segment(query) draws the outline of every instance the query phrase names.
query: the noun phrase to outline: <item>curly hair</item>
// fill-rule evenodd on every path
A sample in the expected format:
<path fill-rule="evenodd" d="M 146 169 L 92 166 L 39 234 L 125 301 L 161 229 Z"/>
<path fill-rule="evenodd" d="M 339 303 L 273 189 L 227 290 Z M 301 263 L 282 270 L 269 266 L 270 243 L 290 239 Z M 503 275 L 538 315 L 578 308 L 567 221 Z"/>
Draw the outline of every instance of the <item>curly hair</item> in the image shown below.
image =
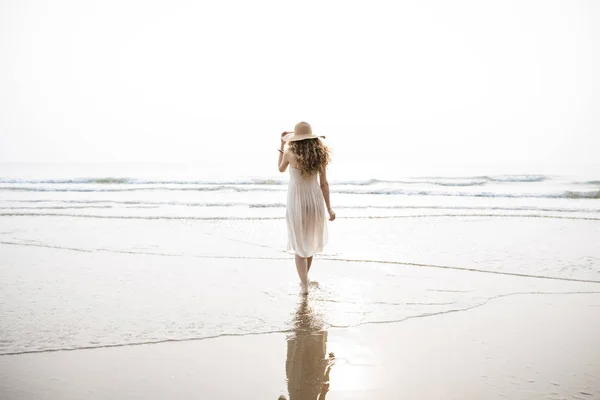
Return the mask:
<path fill-rule="evenodd" d="M 318 139 L 309 139 L 289 142 L 289 147 L 292 153 L 296 156 L 299 168 L 302 175 L 313 175 L 324 170 L 331 160 L 329 148 L 320 141 L 322 140 Z"/>

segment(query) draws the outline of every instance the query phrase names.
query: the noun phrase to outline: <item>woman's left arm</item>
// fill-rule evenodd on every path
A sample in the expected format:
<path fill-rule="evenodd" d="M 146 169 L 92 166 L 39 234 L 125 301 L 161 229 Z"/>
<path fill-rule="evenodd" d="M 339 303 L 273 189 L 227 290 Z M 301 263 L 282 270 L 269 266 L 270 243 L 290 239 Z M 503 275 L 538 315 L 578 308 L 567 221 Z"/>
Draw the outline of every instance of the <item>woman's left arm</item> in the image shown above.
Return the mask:
<path fill-rule="evenodd" d="M 282 139 L 281 144 L 279 152 L 279 158 L 278 163 L 279 171 L 281 172 L 285 172 L 289 163 L 284 151 L 285 143 Z M 287 132 L 283 132 L 280 137 L 282 137 L 288 134 Z"/>

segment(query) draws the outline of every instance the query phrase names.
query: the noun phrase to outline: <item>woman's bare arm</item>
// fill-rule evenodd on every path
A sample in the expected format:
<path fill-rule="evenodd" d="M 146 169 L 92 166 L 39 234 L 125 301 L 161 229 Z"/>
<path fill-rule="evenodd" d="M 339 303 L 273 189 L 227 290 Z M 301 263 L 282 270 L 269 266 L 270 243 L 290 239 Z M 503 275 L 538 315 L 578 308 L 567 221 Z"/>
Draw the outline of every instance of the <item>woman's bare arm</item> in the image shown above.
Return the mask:
<path fill-rule="evenodd" d="M 326 173 L 326 168 L 325 168 L 321 171 L 320 176 L 320 185 L 329 215 L 329 220 L 332 221 L 335 219 L 335 214 L 332 209 L 331 207 L 330 200 L 330 195 L 329 186 Z"/>
<path fill-rule="evenodd" d="M 285 143 L 282 139 L 281 142 L 278 163 L 279 171 L 281 172 L 285 172 L 289 163 L 289 161 L 286 156 L 284 152 Z M 282 138 L 288 133 L 284 131 L 281 135 Z"/>

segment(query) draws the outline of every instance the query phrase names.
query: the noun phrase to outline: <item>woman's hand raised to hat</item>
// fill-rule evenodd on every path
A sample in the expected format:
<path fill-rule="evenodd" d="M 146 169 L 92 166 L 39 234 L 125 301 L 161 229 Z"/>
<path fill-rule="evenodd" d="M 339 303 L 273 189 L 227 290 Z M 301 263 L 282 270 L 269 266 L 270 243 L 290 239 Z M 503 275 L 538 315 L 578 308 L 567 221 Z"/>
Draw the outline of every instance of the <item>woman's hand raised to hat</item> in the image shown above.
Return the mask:
<path fill-rule="evenodd" d="M 285 136 L 289 134 L 289 132 L 285 132 L 285 130 L 281 135 L 281 139 L 282 145 L 286 142 L 283 139 Z"/>

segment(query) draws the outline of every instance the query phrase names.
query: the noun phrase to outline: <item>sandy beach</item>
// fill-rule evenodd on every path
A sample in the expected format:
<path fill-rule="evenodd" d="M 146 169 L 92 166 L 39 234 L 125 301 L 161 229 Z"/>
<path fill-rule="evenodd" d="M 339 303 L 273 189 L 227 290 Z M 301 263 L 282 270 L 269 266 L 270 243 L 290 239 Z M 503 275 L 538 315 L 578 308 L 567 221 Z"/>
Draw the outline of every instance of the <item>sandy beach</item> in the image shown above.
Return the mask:
<path fill-rule="evenodd" d="M 331 182 L 338 216 L 328 227 L 331 239 L 310 270 L 310 295 L 303 301 L 292 254 L 286 251 L 285 178 L 224 178 L 185 176 L 181 170 L 152 171 L 140 165 L 133 171 L 114 166 L 56 168 L 51 165 L 39 172 L 8 168 L 0 190 L 0 400 L 65 399 L 279 399 L 466 399 L 591 399 L 600 397 L 600 246 L 600 211 L 595 178 L 542 175 L 486 175 L 355 180 L 348 177 Z"/>
<path fill-rule="evenodd" d="M 517 295 L 496 299 L 483 306 L 469 310 L 411 319 L 405 322 L 323 330 L 313 330 L 197 340 L 158 344 L 6 356 L 0 358 L 0 386 L 5 399 L 161 399 L 276 399 L 282 394 L 288 399 L 364 399 L 382 398 L 391 399 L 594 399 L 600 397 L 600 298 L 599 294 Z"/>
<path fill-rule="evenodd" d="M 0 13 L 0 400 L 600 400 L 600 1 L 589 0 L 467 1 L 159 1 L 1 0 Z"/>
<path fill-rule="evenodd" d="M 0 391 L 2 399 L 198 399 L 316 399 L 408 398 L 413 399 L 591 399 L 600 397 L 600 286 L 589 272 L 567 278 L 489 269 L 473 270 L 475 257 L 456 267 L 338 259 L 334 253 L 315 260 L 310 295 L 303 302 L 290 255 L 255 243 L 268 243 L 261 235 L 276 235 L 267 221 L 252 221 L 247 224 L 142 220 L 88 220 L 77 218 L 46 217 L 42 225 L 27 217 L 5 217 L 1 256 L 2 354 L 0 358 Z M 342 220 L 333 233 L 342 236 L 355 222 Z M 417 233 L 424 221 L 403 222 L 403 227 Z M 486 226 L 500 226 L 511 221 L 489 219 Z M 185 238 L 202 237 L 201 242 L 181 241 Z M 170 231 L 179 241 L 162 235 Z M 201 235 L 202 229 L 210 229 L 212 235 Z M 498 241 L 502 230 L 492 229 Z M 255 235 L 243 237 L 251 228 Z M 530 224 L 547 224 L 535 219 Z"/>

